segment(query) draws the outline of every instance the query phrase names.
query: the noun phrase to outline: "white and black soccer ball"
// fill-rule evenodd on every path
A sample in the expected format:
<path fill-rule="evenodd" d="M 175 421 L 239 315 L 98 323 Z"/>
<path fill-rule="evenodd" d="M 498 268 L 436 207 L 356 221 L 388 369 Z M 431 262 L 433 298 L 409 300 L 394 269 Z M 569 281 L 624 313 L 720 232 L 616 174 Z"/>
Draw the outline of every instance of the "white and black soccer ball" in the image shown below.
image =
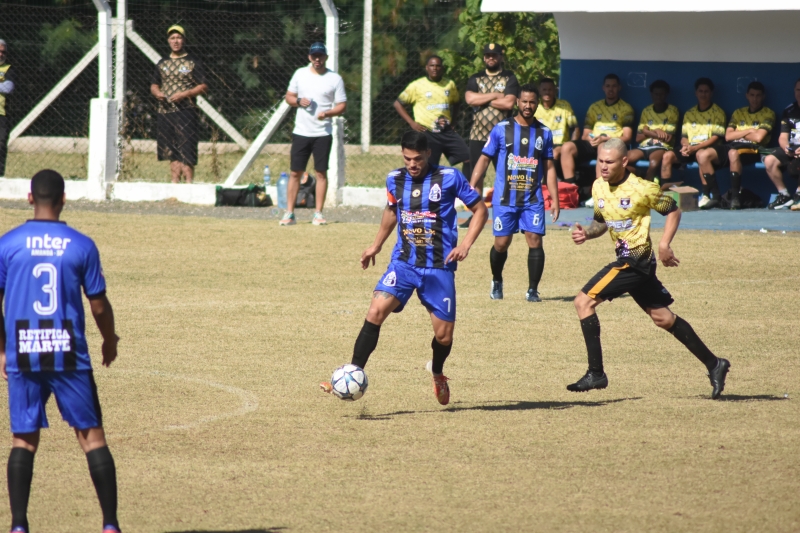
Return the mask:
<path fill-rule="evenodd" d="M 368 379 L 363 369 L 355 365 L 347 364 L 338 368 L 334 371 L 331 379 L 332 393 L 340 399 L 348 401 L 354 401 L 360 399 L 366 391 L 368 386 Z"/>

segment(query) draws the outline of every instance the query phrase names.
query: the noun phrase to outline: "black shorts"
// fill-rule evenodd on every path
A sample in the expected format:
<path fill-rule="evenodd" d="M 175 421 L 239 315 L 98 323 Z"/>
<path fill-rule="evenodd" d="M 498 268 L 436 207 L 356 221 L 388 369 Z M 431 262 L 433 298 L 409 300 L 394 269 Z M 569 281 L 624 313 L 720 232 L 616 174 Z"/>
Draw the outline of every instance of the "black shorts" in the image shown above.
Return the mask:
<path fill-rule="evenodd" d="M 446 131 L 438 132 L 425 131 L 428 142 L 431 155 L 428 161 L 429 165 L 439 165 L 442 153 L 446 156 L 450 165 L 454 165 L 463 162 L 470 161 L 470 151 L 463 139 L 452 128 Z"/>
<path fill-rule="evenodd" d="M 469 140 L 469 152 L 470 156 L 469 159 L 473 166 L 473 168 L 482 154 L 482 151 L 487 141 Z M 495 158 L 490 158 L 495 170 L 497 169 L 497 157 L 493 157 Z M 468 181 L 472 176 L 467 176 Z"/>
<path fill-rule="evenodd" d="M 739 159 L 742 165 L 750 165 L 761 161 L 761 157 L 757 150 L 753 152 L 753 148 L 732 144 L 717 145 L 713 147 L 717 154 L 718 162 L 714 164 L 717 167 L 727 166 L 730 161 L 728 154 L 729 150 L 737 150 L 739 153 Z"/>
<path fill-rule="evenodd" d="M 326 172 L 328 169 L 328 165 L 332 144 L 333 135 L 328 135 L 320 137 L 307 137 L 293 134 L 290 152 L 290 170 L 293 172 L 304 172 L 313 153 L 314 163 L 314 169 L 318 172 Z"/>
<path fill-rule="evenodd" d="M 159 161 L 177 161 L 190 166 L 196 166 L 198 159 L 198 150 L 199 132 L 197 112 L 195 108 L 188 108 L 168 113 L 159 113 L 157 120 L 157 152 Z"/>
<path fill-rule="evenodd" d="M 790 174 L 795 176 L 800 175 L 800 157 L 790 157 L 782 147 L 776 147 L 764 157 L 774 156 L 779 162 L 781 168 L 787 168 Z"/>
<path fill-rule="evenodd" d="M 607 265 L 602 269 L 582 288 L 582 292 L 595 299 L 611 300 L 625 293 L 629 294 L 642 309 L 669 307 L 674 301 L 669 292 L 656 277 L 656 262 L 655 257 L 651 255 L 649 272 L 632 266 L 628 263 L 620 260 Z"/>
<path fill-rule="evenodd" d="M 577 154 L 575 162 L 576 165 L 580 165 L 585 164 L 597 157 L 598 150 L 596 146 L 592 146 L 590 142 L 585 140 L 577 140 L 575 141 L 569 141 L 575 144 L 577 150 Z"/>

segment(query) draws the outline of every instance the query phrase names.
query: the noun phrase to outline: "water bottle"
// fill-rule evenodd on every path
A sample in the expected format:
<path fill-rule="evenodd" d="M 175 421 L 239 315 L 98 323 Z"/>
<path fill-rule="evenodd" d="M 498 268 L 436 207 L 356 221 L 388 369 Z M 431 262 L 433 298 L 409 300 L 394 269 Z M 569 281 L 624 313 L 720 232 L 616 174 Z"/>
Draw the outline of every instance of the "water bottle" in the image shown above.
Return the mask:
<path fill-rule="evenodd" d="M 271 173 L 269 165 L 265 165 L 263 173 L 263 183 L 265 190 L 271 185 Z"/>
<path fill-rule="evenodd" d="M 288 205 L 287 196 L 287 192 L 289 177 L 286 172 L 281 172 L 279 179 L 277 183 L 278 207 L 282 209 L 287 209 Z"/>

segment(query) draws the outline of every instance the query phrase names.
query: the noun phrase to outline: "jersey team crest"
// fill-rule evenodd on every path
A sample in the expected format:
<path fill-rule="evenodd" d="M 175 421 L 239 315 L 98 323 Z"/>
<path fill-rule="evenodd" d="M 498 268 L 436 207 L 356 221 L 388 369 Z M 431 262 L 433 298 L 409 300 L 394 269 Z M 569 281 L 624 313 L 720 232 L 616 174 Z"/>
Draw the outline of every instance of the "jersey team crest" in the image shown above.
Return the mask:
<path fill-rule="evenodd" d="M 493 226 L 495 231 L 502 231 L 503 227 L 502 221 L 501 221 L 500 217 L 496 217 L 494 222 L 494 226 Z"/>
<path fill-rule="evenodd" d="M 538 136 L 535 143 L 535 149 L 538 150 L 542 150 L 543 146 L 543 141 L 541 136 Z"/>
<path fill-rule="evenodd" d="M 386 275 L 383 281 L 383 284 L 388 287 L 394 287 L 396 284 L 397 279 L 395 271 L 392 271 Z"/>
<path fill-rule="evenodd" d="M 441 188 L 438 184 L 434 184 L 431 188 L 429 194 L 429 200 L 433 202 L 440 202 L 442 194 Z"/>

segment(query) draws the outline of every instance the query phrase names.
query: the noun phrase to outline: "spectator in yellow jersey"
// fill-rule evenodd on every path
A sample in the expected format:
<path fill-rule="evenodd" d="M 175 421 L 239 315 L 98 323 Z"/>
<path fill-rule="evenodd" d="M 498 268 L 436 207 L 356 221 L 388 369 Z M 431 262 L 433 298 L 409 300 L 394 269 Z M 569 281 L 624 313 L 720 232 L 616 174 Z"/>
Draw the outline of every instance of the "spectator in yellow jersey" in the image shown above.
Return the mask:
<path fill-rule="evenodd" d="M 800 78 L 794 84 L 794 102 L 785 108 L 782 113 L 780 127 L 780 133 L 778 142 L 779 146 L 771 151 L 764 159 L 767 172 L 778 192 L 777 198 L 768 205 L 768 209 L 777 209 L 790 208 L 794 211 L 800 211 L 800 182 L 792 197 L 784 183 L 782 169 L 787 167 L 789 173 L 800 180 Z"/>
<path fill-rule="evenodd" d="M 444 77 L 443 62 L 439 56 L 433 55 L 426 62 L 426 77 L 419 78 L 407 86 L 394 103 L 394 108 L 413 130 L 424 132 L 428 140 L 430 155 L 428 165 L 437 166 L 443 153 L 451 165 L 462 163 L 468 164 L 470 159 L 469 150 L 465 142 L 453 128 L 452 124 L 457 113 L 460 96 L 454 82 Z M 413 118 L 407 112 L 404 105 L 413 105 Z M 469 175 L 469 168 L 465 168 L 465 174 Z"/>
<path fill-rule="evenodd" d="M 587 111 L 582 136 L 580 140 L 566 142 L 563 146 L 561 152 L 561 164 L 565 182 L 578 184 L 580 194 L 582 198 L 588 197 L 588 207 L 593 204 L 591 196 L 591 187 L 595 177 L 594 173 L 581 178 L 580 183 L 575 179 L 577 166 L 596 158 L 599 145 L 612 138 L 620 138 L 626 145 L 632 140 L 633 134 L 634 111 L 630 105 L 620 98 L 621 85 L 619 77 L 613 73 L 605 76 L 603 86 L 605 98 L 592 104 Z"/>
<path fill-rule="evenodd" d="M 0 177 L 5 176 L 5 167 L 7 152 L 7 144 L 10 128 L 7 116 L 7 108 L 8 96 L 15 90 L 15 74 L 16 70 L 11 68 L 11 66 L 7 59 L 8 47 L 6 41 L 0 39 Z"/>
<path fill-rule="evenodd" d="M 568 101 L 557 98 L 558 91 L 554 80 L 550 78 L 543 78 L 539 81 L 540 103 L 534 116 L 552 131 L 554 149 L 554 160 L 560 160 L 562 146 L 565 142 L 578 140 L 580 135 L 577 119 L 571 106 Z"/>
<path fill-rule="evenodd" d="M 668 104 L 667 99 L 670 92 L 670 85 L 665 80 L 657 80 L 650 85 L 650 92 L 653 103 L 642 111 L 636 138 L 638 146 L 629 152 L 628 157 L 629 164 L 633 165 L 637 161 L 647 157 L 649 161 L 649 165 L 644 178 L 649 181 L 656 181 L 661 169 L 662 159 L 665 153 L 672 150 L 679 120 L 679 110 L 673 105 Z"/>
<path fill-rule="evenodd" d="M 705 149 L 704 154 L 714 166 L 719 167 L 729 165 L 731 176 L 731 192 L 730 209 L 741 209 L 740 197 L 742 165 L 760 162 L 760 149 L 769 144 L 771 131 L 775 121 L 775 112 L 763 106 L 765 95 L 765 87 L 761 82 L 755 81 L 750 83 L 747 89 L 746 96 L 749 105 L 734 111 L 725 133 L 726 144 Z M 719 206 L 718 188 L 716 194 L 701 205 L 701 209 L 710 209 Z M 716 183 L 715 179 L 707 179 L 709 183 Z"/>
<path fill-rule="evenodd" d="M 709 200 L 714 189 L 714 194 L 718 199 L 719 193 L 714 176 L 714 168 L 709 156 L 703 149 L 718 146 L 725 134 L 726 114 L 720 107 L 713 103 L 714 83 L 710 78 L 702 77 L 695 81 L 695 94 L 698 104 L 686 112 L 683 119 L 680 144 L 675 151 L 665 152 L 662 161 L 661 177 L 665 182 L 672 179 L 672 165 L 677 164 L 683 165 L 697 161 L 704 192 L 701 202 L 704 206 Z"/>

